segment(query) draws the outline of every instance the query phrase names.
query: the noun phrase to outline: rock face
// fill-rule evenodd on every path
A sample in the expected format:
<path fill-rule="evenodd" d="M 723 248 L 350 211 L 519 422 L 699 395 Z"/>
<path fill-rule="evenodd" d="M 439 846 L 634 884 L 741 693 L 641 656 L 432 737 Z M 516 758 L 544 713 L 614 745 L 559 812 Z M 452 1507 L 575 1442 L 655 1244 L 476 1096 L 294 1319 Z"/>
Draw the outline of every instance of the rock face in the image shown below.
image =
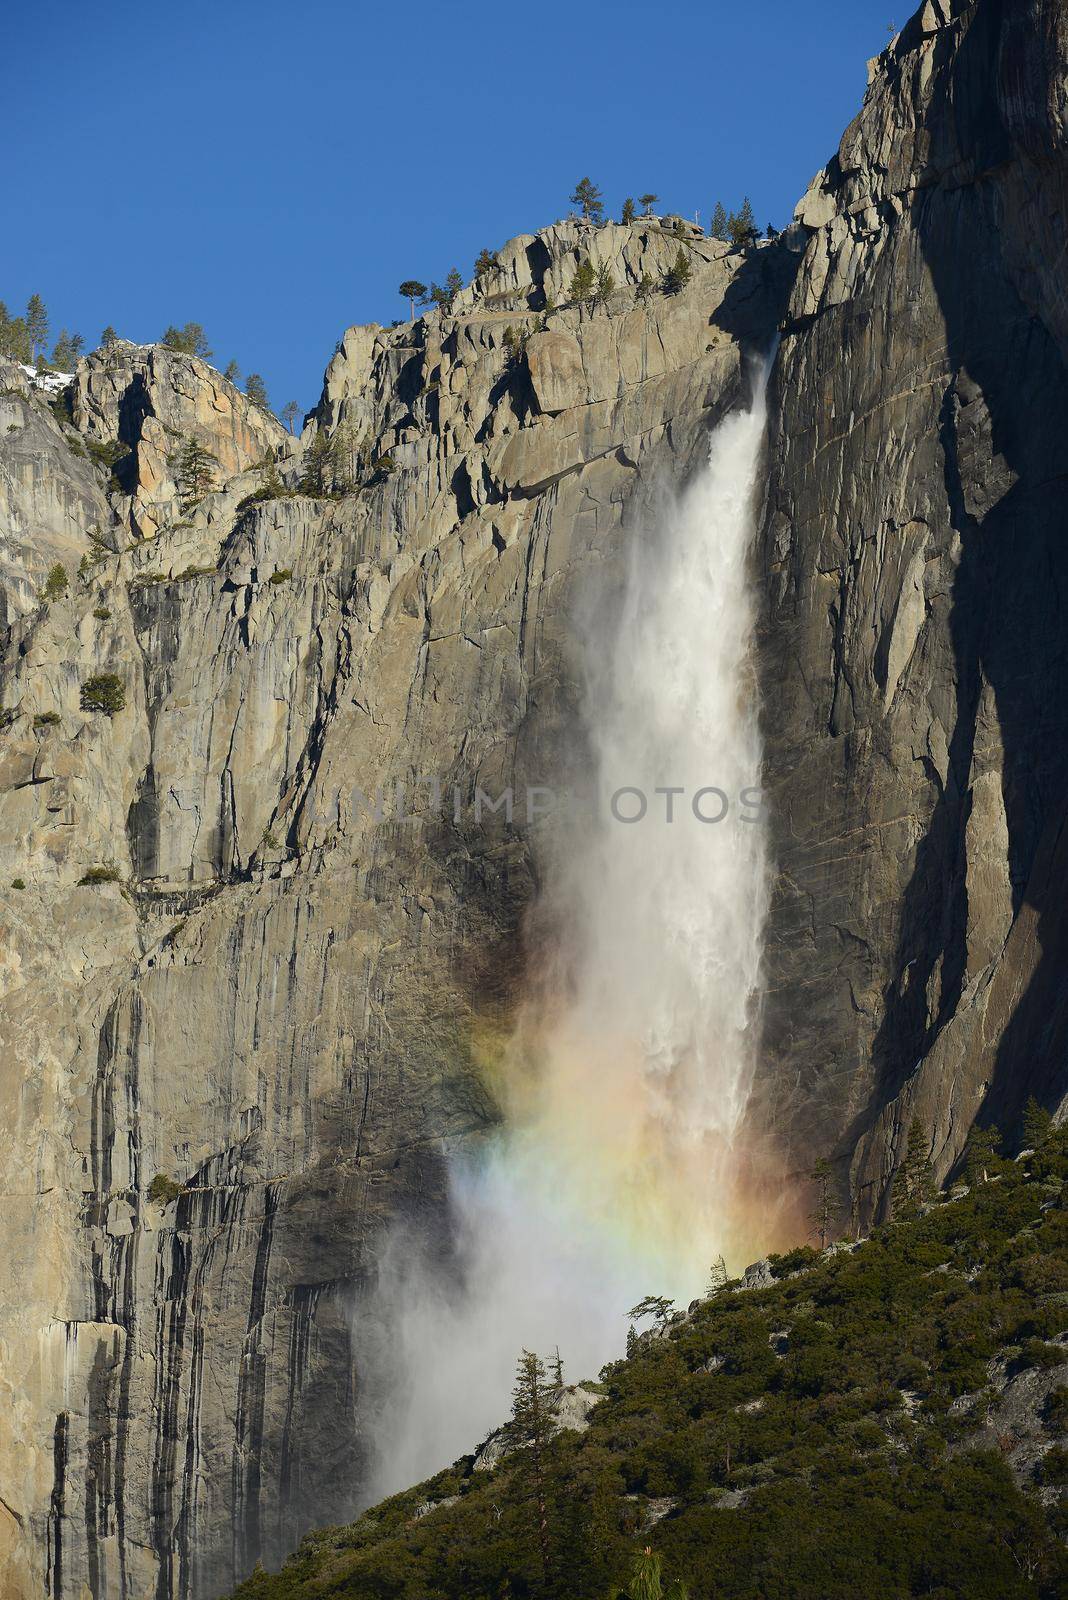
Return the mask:
<path fill-rule="evenodd" d="M 80 362 L 66 414 L 14 379 L 0 401 L 4 605 L 0 834 L 0 916 L 0 1117 L 7 1249 L 0 1280 L 0 1592 L 14 1600 L 204 1600 L 289 1549 L 307 1525 L 344 1518 L 361 1479 L 360 1356 L 353 1319 L 385 1220 L 400 1213 L 432 1237 L 446 1234 L 442 1140 L 478 1139 L 496 1116 L 477 1064 L 523 973 L 519 928 L 537 873 L 536 838 L 523 817 L 473 816 L 471 796 L 551 782 L 563 762 L 577 697 L 574 618 L 580 597 L 618 585 L 627 533 L 699 459 L 711 425 L 739 398 L 744 350 L 783 336 L 772 382 L 768 497 L 757 560 L 764 602 L 759 645 L 778 878 L 768 939 L 767 1049 L 750 1121 L 799 1165 L 832 1145 L 859 1216 L 875 1212 L 914 1111 L 932 1125 L 938 1170 L 948 1171 L 977 1112 L 1011 1121 L 1028 1091 L 1054 1105 L 1064 1092 L 1060 937 L 1066 717 L 1062 480 L 1068 440 L 1065 279 L 1065 22 L 1056 4 L 926 4 L 874 65 L 864 109 L 802 203 L 790 240 L 738 254 L 683 227 L 562 224 L 511 242 L 446 315 L 346 332 L 297 455 L 280 428 L 203 363 L 156 348 L 116 347 Z M 179 498 L 169 460 L 184 437 L 217 457 L 216 486 L 192 504 Z M 562 304 L 584 258 L 615 280 L 595 310 Z M 113 716 L 81 709 L 84 682 L 100 672 L 120 678 L 126 707 Z M 683 248 L 694 271 L 680 294 L 649 293 Z M 54 560 L 71 570 L 68 594 L 43 606 L 38 591 Z M 317 461 L 316 494 L 298 489 Z"/>
<path fill-rule="evenodd" d="M 1024 1097 L 1033 1092 L 1054 1110 L 1065 1092 L 1064 855 L 1068 545 L 1062 484 L 1068 460 L 1068 326 L 1064 270 L 1068 168 L 1065 115 L 1068 21 L 1056 0 L 967 4 L 931 0 L 874 63 L 864 108 L 797 209 L 812 234 L 792 293 L 775 374 L 775 432 L 761 558 L 767 598 L 760 651 L 779 875 L 770 928 L 768 1026 L 759 1108 L 801 1156 L 835 1138 L 844 1180 L 863 1222 L 877 1210 L 913 1114 L 930 1126 L 936 1171 L 950 1170 L 977 1115 L 1015 1133 Z"/>
<path fill-rule="evenodd" d="M 159 350 L 110 349 L 79 364 L 68 427 L 30 395 L 15 402 L 63 462 L 46 463 L 57 484 L 85 484 L 68 538 L 72 582 L 66 596 L 41 607 L 35 587 L 53 549 L 9 538 L 13 589 L 34 599 L 6 639 L 0 781 L 0 881 L 27 884 L 5 893 L 0 938 L 0 1123 L 8 1248 L 0 1306 L 0 1586 L 5 1596 L 207 1597 L 223 1591 L 256 1560 L 279 1558 L 310 1523 L 344 1517 L 361 1482 L 360 1364 L 352 1320 L 384 1220 L 402 1210 L 429 1233 L 446 1231 L 442 1141 L 479 1137 L 497 1115 L 474 1065 L 480 1036 L 493 1029 L 521 965 L 517 928 L 534 880 L 524 816 L 472 818 L 470 795 L 548 781 L 576 698 L 570 608 L 585 569 L 621 574 L 622 530 L 699 457 L 711 426 L 740 393 L 742 330 L 774 327 L 794 258 L 773 249 L 747 260 L 705 240 L 692 243 L 694 274 L 681 294 L 638 297 L 640 279 L 674 260 L 680 237 L 646 222 L 603 232 L 567 225 L 505 247 L 496 276 L 453 309 L 392 330 L 350 329 L 333 361 L 303 460 L 329 442 L 328 484 L 358 479 L 350 493 L 301 494 L 284 440 L 202 363 Z M 196 437 L 230 473 L 193 505 L 177 499 L 159 433 Z M 610 264 L 617 287 L 598 309 L 534 310 L 585 250 Z M 126 707 L 112 716 L 81 709 L 85 680 L 104 671 L 121 679 Z M 464 805 L 434 811 L 420 776 L 463 787 Z M 375 796 L 405 785 L 407 820 Z M 249 464 L 280 445 L 273 473 Z"/>

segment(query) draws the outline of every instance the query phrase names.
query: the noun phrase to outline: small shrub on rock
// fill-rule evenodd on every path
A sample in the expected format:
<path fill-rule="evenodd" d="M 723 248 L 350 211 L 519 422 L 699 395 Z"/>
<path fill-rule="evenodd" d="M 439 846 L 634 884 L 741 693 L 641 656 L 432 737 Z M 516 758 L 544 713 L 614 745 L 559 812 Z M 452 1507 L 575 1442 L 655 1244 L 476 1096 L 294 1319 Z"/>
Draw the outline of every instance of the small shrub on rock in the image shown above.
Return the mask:
<path fill-rule="evenodd" d="M 112 717 L 125 708 L 126 698 L 122 680 L 116 673 L 99 673 L 92 676 L 82 685 L 80 702 L 82 711 L 100 712 Z"/>

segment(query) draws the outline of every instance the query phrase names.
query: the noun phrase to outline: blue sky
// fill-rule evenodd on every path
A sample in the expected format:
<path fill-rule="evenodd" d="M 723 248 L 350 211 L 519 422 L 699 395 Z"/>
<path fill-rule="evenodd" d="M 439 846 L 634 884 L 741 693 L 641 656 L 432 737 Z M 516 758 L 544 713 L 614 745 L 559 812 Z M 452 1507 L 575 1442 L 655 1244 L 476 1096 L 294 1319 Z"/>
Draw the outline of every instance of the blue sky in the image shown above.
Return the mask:
<path fill-rule="evenodd" d="M 107 323 L 139 342 L 158 337 L 168 322 L 202 322 L 221 367 L 230 359 L 265 376 L 273 404 L 315 402 L 326 362 L 346 325 L 403 316 L 395 286 L 407 276 L 440 281 L 454 264 L 469 278 L 477 251 L 565 215 L 574 181 L 588 172 L 616 216 L 625 195 L 655 190 L 664 209 L 707 218 L 717 197 L 730 208 L 750 194 L 760 223 L 784 224 L 812 175 L 833 152 L 865 89 L 865 64 L 907 14 L 877 0 L 711 0 L 511 6 L 312 0 L 284 5 L 275 0 L 34 0 L 5 18 L 7 160 L 1 297 L 14 313 L 34 290 L 44 295 L 54 325 L 80 330 L 92 346 Z"/>

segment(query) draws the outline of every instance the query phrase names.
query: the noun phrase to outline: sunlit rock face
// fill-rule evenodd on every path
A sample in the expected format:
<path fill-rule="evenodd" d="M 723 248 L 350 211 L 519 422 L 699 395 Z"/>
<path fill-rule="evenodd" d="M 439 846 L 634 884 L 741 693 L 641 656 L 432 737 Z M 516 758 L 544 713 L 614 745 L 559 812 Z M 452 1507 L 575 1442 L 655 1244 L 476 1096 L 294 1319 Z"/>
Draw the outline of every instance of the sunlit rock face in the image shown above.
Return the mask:
<path fill-rule="evenodd" d="M 627 530 L 704 455 L 711 426 L 740 398 L 743 342 L 770 338 L 796 257 L 770 248 L 748 257 L 649 220 L 628 229 L 562 225 L 504 248 L 497 273 L 466 292 L 450 314 L 345 335 L 300 448 L 200 361 L 155 348 L 115 347 L 81 362 L 66 416 L 29 391 L 10 402 L 48 444 L 48 473 L 77 508 L 63 529 L 39 515 L 35 541 L 9 530 L 5 559 L 23 599 L 4 654 L 0 871 L 27 884 L 3 900 L 2 1134 L 8 1189 L 1 1323 L 9 1403 L 0 1409 L 0 1575 L 4 1595 L 215 1595 L 258 1557 L 278 1558 L 310 1524 L 344 1516 L 364 1479 L 358 1308 L 385 1221 L 402 1212 L 430 1238 L 448 1237 L 442 1145 L 479 1139 L 500 1114 L 484 1064 L 507 1021 L 529 957 L 520 929 L 535 877 L 525 809 L 473 818 L 471 797 L 560 780 L 577 700 L 575 597 L 620 587 Z M 586 256 L 610 267 L 615 286 L 599 306 L 544 312 Z M 189 504 L 169 463 L 190 437 L 216 458 L 211 491 Z M 336 444 L 327 488 L 356 475 L 362 486 L 324 497 L 295 487 L 320 434 Z M 112 717 L 81 709 L 84 682 L 100 672 L 121 678 L 126 706 Z M 643 274 L 661 280 L 682 246 L 693 274 L 678 294 L 638 295 Z M 53 558 L 68 566 L 70 588 L 43 608 L 37 594 Z M 375 816 L 377 792 L 401 783 L 414 817 Z M 256 499 L 270 445 L 283 492 Z M 437 778 L 449 800 L 435 816 L 417 778 Z M 5 463 L 21 445 L 15 433 L 0 438 Z"/>
<path fill-rule="evenodd" d="M 0 1279 L 0 1590 L 6 1596 L 206 1598 L 350 1508 L 366 1475 L 359 1316 L 386 1224 L 398 1217 L 445 1252 L 450 1242 L 443 1150 L 477 1145 L 500 1115 L 493 1063 L 539 950 L 526 915 L 537 894 L 543 847 L 523 808 L 475 820 L 470 797 L 567 781 L 574 758 L 583 618 L 623 590 L 628 541 L 704 459 L 711 428 L 742 398 L 743 352 L 782 338 L 768 393 L 767 494 L 754 560 L 772 888 L 764 963 L 764 1036 L 747 1135 L 789 1173 L 830 1152 L 861 1222 L 875 1213 L 913 1113 L 929 1123 L 939 1172 L 948 1170 L 977 1111 L 1010 1125 L 1028 1091 L 1054 1106 L 1064 1088 L 1060 925 L 1065 693 L 1063 453 L 1067 448 L 1063 16 L 1055 4 L 941 6 L 931 0 L 873 65 L 865 106 L 783 242 L 741 252 L 651 220 L 597 229 L 569 221 L 514 241 L 450 309 L 392 329 L 349 328 L 299 446 L 203 362 L 125 345 L 80 362 L 67 413 L 17 378 L 0 386 L 0 568 L 6 608 L 0 748 L 0 884 L 0 970 L 0 1107 L 6 1244 Z M 171 458 L 190 437 L 214 456 L 213 487 L 193 504 L 179 493 Z M 582 259 L 614 280 L 594 309 L 564 304 Z M 113 717 L 81 708 L 87 678 L 119 677 L 126 706 Z M 333 446 L 320 495 L 297 487 L 321 440 Z M 657 288 L 682 247 L 693 271 L 677 295 Z M 44 607 L 38 594 L 57 560 L 71 584 Z M 399 782 L 413 816 L 375 806 Z M 435 814 L 420 778 L 439 780 L 446 801 Z"/>

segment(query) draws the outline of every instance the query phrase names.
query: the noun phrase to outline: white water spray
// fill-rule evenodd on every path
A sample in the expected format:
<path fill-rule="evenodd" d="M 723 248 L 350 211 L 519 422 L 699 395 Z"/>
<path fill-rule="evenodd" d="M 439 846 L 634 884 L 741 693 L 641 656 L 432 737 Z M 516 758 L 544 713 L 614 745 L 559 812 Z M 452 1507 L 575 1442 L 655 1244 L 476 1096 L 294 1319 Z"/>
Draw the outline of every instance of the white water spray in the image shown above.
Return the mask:
<path fill-rule="evenodd" d="M 358 1336 L 376 1371 L 382 1401 L 370 1428 L 380 1450 L 371 1498 L 393 1491 L 448 1463 L 504 1419 L 519 1350 L 562 1351 L 570 1380 L 592 1375 L 622 1348 L 627 1306 L 650 1291 L 686 1298 L 700 1292 L 720 1251 L 735 1268 L 758 1228 L 737 1137 L 753 1074 L 753 1017 L 766 903 L 765 834 L 755 802 L 761 759 L 756 699 L 748 653 L 754 617 L 747 572 L 765 415 L 763 373 L 750 407 L 720 422 L 698 477 L 634 546 L 623 608 L 610 642 L 588 652 L 585 718 L 597 765 L 598 803 L 592 827 L 555 853 L 541 919 L 554 928 L 555 954 L 507 1053 L 502 1073 L 505 1125 L 479 1166 L 455 1162 L 452 1175 L 457 1231 L 455 1259 L 436 1268 L 413 1239 L 394 1234 L 383 1260 L 378 1294 L 361 1318 Z M 648 810 L 629 824 L 612 815 L 611 797 L 623 789 L 641 791 Z M 617 798 L 617 813 L 635 816 L 642 800 L 634 793 Z"/>

